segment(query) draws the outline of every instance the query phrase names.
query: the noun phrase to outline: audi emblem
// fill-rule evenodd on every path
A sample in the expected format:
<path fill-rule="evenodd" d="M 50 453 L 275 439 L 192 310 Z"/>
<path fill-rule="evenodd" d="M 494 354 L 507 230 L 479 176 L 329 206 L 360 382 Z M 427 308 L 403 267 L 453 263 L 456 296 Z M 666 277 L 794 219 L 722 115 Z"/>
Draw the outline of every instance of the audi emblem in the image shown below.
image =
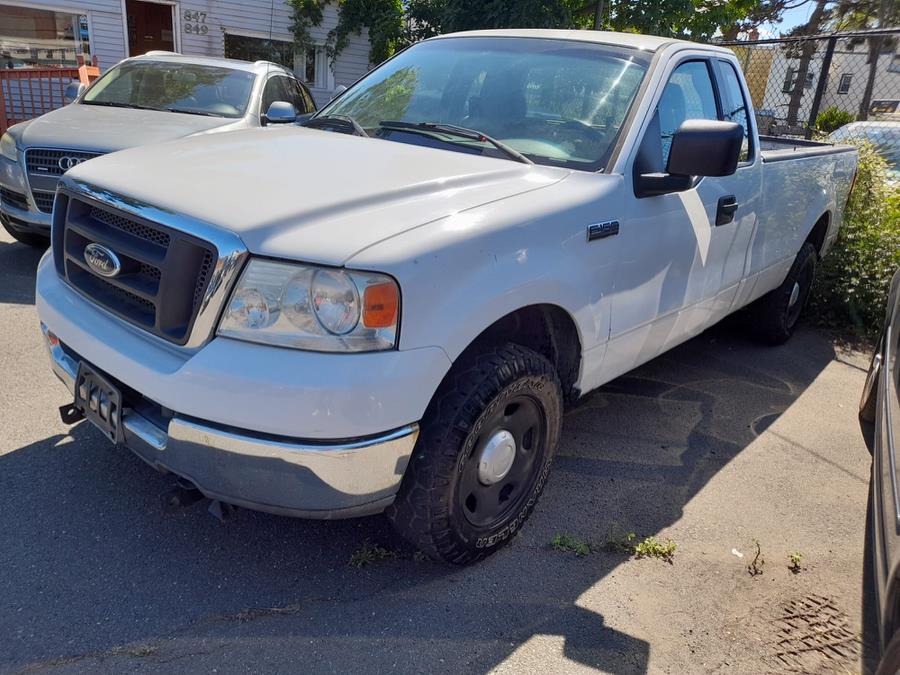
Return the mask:
<path fill-rule="evenodd" d="M 67 156 L 62 156 L 58 161 L 58 166 L 63 172 L 67 171 L 72 168 L 86 160 L 83 158 Z"/>

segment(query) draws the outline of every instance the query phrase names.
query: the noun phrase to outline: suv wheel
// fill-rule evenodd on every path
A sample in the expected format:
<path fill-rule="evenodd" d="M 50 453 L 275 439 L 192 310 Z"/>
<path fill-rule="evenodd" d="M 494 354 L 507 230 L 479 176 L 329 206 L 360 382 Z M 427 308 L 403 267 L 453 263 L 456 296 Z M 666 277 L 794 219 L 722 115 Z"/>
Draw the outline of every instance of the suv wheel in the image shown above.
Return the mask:
<path fill-rule="evenodd" d="M 559 439 L 562 417 L 562 391 L 556 371 L 548 360 L 533 350 L 511 343 L 473 355 L 464 356 L 451 370 L 426 411 L 419 437 L 396 500 L 386 513 L 399 533 L 431 557 L 455 564 L 467 564 L 482 559 L 507 544 L 529 516 L 545 484 Z"/>

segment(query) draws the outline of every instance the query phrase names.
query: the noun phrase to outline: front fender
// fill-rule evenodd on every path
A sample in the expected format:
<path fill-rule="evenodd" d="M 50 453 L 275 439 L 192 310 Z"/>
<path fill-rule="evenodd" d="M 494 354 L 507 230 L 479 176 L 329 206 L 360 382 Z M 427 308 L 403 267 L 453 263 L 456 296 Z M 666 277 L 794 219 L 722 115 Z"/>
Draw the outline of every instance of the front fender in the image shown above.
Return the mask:
<path fill-rule="evenodd" d="M 480 334 L 499 319 L 520 308 L 540 304 L 557 305 L 574 319 L 583 352 L 608 339 L 610 323 L 609 303 L 617 260 L 615 241 L 589 243 L 586 228 L 592 222 L 621 216 L 621 177 L 581 174 L 546 188 L 471 209 L 409 231 L 357 254 L 347 266 L 387 272 L 399 280 L 402 294 L 401 349 L 440 345 L 453 361 Z"/>

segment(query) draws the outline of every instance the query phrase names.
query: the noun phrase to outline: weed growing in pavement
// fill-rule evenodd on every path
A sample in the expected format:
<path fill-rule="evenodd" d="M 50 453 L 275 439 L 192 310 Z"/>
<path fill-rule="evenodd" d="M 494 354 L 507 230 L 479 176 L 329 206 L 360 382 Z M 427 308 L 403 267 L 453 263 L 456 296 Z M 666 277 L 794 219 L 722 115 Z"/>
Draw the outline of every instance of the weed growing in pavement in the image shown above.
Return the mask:
<path fill-rule="evenodd" d="M 619 532 L 617 526 L 612 527 L 606 541 L 603 546 L 603 550 L 609 553 L 618 553 L 632 555 L 635 553 L 635 546 L 636 534 L 632 532 L 625 533 Z"/>
<path fill-rule="evenodd" d="M 789 557 L 789 563 L 788 568 L 791 572 L 795 574 L 799 574 L 802 570 L 801 564 L 803 556 L 800 552 L 792 552 Z"/>
<path fill-rule="evenodd" d="M 387 549 L 377 545 L 364 544 L 361 548 L 355 551 L 351 556 L 349 563 L 349 567 L 362 568 L 389 559 L 394 559 L 398 557 L 397 551 Z"/>
<path fill-rule="evenodd" d="M 634 546 L 634 557 L 639 558 L 650 557 L 659 559 L 672 564 L 677 546 L 671 539 L 661 542 L 650 536 Z"/>
<path fill-rule="evenodd" d="M 761 553 L 761 547 L 758 539 L 753 539 L 752 542 L 756 549 L 756 553 L 752 561 L 747 567 L 748 572 L 751 577 L 757 576 L 762 574 L 765 561 Z"/>
<path fill-rule="evenodd" d="M 550 546 L 555 550 L 562 552 L 571 552 L 580 557 L 584 557 L 592 552 L 592 548 L 589 543 L 575 536 L 564 533 L 562 534 L 557 534 L 551 539 Z"/>

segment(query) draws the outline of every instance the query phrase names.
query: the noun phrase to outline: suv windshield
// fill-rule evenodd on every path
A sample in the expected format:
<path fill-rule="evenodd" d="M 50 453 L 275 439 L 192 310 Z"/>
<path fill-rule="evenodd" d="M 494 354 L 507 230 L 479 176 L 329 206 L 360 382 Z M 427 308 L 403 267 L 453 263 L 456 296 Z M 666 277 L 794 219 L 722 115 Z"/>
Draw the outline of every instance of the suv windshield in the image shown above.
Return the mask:
<path fill-rule="evenodd" d="M 435 39 L 413 46 L 367 76 L 321 112 L 321 116 L 344 115 L 358 122 L 372 136 L 499 157 L 497 149 L 489 143 L 440 133 L 438 128 L 430 135 L 379 124 L 388 121 L 453 125 L 482 132 L 537 163 L 595 171 L 605 164 L 647 68 L 649 55 L 635 50 L 567 40 L 519 38 L 460 37 Z"/>
<path fill-rule="evenodd" d="M 221 67 L 168 62 L 139 60 L 127 62 L 113 68 L 90 88 L 82 100 L 82 104 L 140 108 L 235 118 L 243 116 L 249 100 L 255 77 L 253 73 Z"/>

